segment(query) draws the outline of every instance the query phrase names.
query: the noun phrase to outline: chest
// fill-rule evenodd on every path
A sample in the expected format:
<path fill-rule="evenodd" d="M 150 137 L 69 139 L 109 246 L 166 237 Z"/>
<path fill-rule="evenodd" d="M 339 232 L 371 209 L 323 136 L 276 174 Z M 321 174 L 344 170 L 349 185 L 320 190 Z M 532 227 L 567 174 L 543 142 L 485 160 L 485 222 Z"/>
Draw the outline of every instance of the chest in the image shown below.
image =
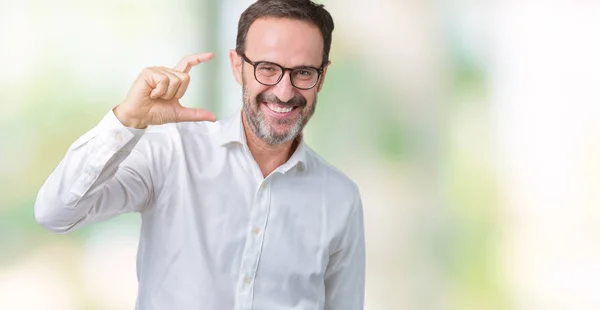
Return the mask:
<path fill-rule="evenodd" d="M 205 169 L 189 167 L 171 175 L 165 183 L 173 185 L 165 188 L 158 194 L 152 213 L 146 216 L 146 228 L 159 232 L 162 242 L 154 245 L 162 260 L 167 261 L 178 255 L 179 266 L 187 266 L 186 273 L 195 273 L 200 277 L 211 274 L 217 282 L 227 278 L 227 283 L 259 289 L 282 290 L 282 283 L 301 291 L 320 285 L 327 266 L 332 242 L 336 233 L 337 219 L 331 212 L 324 187 L 308 175 L 275 173 L 262 180 L 245 164 L 230 162 L 223 166 L 216 165 Z"/>

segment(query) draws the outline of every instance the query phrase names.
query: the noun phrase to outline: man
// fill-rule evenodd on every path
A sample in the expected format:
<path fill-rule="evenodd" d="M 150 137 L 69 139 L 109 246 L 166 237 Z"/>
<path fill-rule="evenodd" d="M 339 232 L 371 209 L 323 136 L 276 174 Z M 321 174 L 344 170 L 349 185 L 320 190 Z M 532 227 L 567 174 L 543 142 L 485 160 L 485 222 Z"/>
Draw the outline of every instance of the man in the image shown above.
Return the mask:
<path fill-rule="evenodd" d="M 213 54 L 197 54 L 183 58 L 174 68 L 152 67 L 142 71 L 123 102 L 108 113 L 97 126 L 76 141 L 40 190 L 35 207 L 36 221 L 51 231 L 63 233 L 128 212 L 140 212 L 142 224 L 137 260 L 139 286 L 137 309 L 329 309 L 350 310 L 363 308 L 365 253 L 361 198 L 354 183 L 323 160 L 305 144 L 301 132 L 315 110 L 318 92 L 322 89 L 328 66 L 333 20 L 324 7 L 307 0 L 261 0 L 251 5 L 240 17 L 236 49 L 229 52 L 233 75 L 243 88 L 243 108 L 234 117 L 215 122 L 215 116 L 208 111 L 183 107 L 178 103 L 187 90 L 190 68 L 210 59 Z"/>

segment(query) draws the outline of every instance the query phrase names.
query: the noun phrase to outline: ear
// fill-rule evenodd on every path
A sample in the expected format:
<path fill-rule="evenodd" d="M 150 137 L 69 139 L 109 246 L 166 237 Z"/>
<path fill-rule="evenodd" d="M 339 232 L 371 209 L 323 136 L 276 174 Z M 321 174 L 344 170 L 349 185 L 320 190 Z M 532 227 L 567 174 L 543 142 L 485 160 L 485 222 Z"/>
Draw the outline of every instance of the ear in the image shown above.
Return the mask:
<path fill-rule="evenodd" d="M 331 63 L 331 61 L 327 61 L 329 62 L 324 66 L 323 71 L 323 72 L 321 75 L 318 87 L 317 88 L 317 92 L 319 92 L 322 90 L 326 75 L 327 71 L 328 68 Z"/>
<path fill-rule="evenodd" d="M 229 55 L 232 72 L 238 84 L 243 85 L 242 73 L 242 69 L 243 61 L 241 58 L 234 49 L 231 49 Z"/>

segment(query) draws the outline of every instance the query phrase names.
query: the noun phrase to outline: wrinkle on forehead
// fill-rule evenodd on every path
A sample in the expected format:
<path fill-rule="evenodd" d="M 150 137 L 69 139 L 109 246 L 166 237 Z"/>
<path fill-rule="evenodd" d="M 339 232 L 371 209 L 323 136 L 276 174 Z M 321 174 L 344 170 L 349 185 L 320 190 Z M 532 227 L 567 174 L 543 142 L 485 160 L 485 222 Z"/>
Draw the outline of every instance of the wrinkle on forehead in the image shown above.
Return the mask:
<path fill-rule="evenodd" d="M 318 27 L 309 22 L 285 18 L 263 18 L 257 20 L 250 26 L 246 40 L 246 54 L 252 61 L 268 61 L 276 63 L 286 67 L 308 66 L 319 67 L 323 59 L 323 39 Z"/>

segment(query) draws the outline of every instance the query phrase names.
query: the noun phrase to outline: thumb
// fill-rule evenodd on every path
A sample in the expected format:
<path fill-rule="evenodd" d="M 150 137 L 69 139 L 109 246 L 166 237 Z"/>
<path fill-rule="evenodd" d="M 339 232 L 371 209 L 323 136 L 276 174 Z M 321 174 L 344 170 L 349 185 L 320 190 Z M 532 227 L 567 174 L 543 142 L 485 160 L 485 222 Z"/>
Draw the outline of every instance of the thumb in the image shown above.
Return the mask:
<path fill-rule="evenodd" d="M 212 122 L 216 121 L 216 116 L 210 111 L 198 108 L 193 108 L 181 107 L 181 108 L 178 114 L 178 121 L 182 122 L 203 121 L 208 121 Z"/>

